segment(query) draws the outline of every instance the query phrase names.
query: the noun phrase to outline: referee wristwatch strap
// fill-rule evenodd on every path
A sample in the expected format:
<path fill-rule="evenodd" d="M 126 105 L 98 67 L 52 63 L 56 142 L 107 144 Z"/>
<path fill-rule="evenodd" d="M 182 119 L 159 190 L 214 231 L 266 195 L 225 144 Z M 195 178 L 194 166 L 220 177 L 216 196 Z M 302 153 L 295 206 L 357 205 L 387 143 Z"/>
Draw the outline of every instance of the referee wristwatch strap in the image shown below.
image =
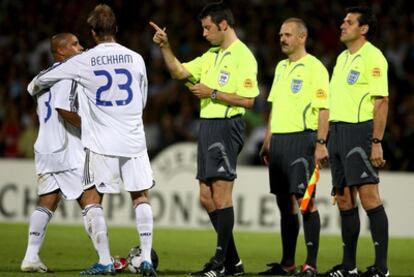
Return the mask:
<path fill-rule="evenodd" d="M 217 98 L 217 90 L 214 89 L 211 94 L 210 97 L 212 100 L 216 100 Z"/>
<path fill-rule="evenodd" d="M 370 141 L 372 141 L 372 143 L 376 144 L 380 144 L 382 141 L 383 140 L 376 138 L 374 138 Z"/>
<path fill-rule="evenodd" d="M 317 139 L 316 142 L 320 144 L 325 145 L 327 144 L 327 141 L 325 139 L 319 138 L 321 139 Z"/>

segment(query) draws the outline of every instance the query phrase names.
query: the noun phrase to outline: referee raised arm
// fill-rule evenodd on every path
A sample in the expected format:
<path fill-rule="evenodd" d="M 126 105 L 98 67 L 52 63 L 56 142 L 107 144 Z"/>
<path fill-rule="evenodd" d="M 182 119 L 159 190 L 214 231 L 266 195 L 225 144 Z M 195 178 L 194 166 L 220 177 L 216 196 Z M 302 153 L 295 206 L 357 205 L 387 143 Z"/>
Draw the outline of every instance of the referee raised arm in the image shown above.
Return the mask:
<path fill-rule="evenodd" d="M 241 117 L 245 113 L 245 109 L 253 106 L 255 97 L 259 94 L 257 83 L 257 63 L 253 55 L 244 43 L 239 40 L 235 32 L 233 15 L 229 8 L 222 3 L 211 3 L 204 7 L 199 17 L 203 30 L 203 36 L 214 46 L 202 55 L 187 63 L 182 63 L 176 58 L 171 49 L 165 28 L 160 28 L 155 23 L 149 22 L 155 30 L 153 41 L 159 45 L 168 68 L 173 78 L 178 79 L 187 79 L 191 92 L 200 99 L 200 114 L 201 122 L 198 143 L 198 160 L 197 179 L 199 180 L 200 200 L 206 210 L 217 233 L 217 247 L 214 255 L 201 271 L 191 274 L 195 276 L 211 276 L 240 275 L 244 273 L 243 266 L 236 249 L 232 233 L 234 222 L 234 213 L 232 201 L 232 194 L 234 181 L 237 177 L 236 172 L 237 157 L 243 147 L 245 123 Z"/>

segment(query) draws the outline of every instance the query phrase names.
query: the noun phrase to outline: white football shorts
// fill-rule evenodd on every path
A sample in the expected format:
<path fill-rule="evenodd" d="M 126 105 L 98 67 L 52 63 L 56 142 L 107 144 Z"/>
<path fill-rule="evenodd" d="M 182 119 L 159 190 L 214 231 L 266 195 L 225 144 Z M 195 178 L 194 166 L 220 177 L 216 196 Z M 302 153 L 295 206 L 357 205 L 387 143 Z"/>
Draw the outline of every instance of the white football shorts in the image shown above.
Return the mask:
<path fill-rule="evenodd" d="M 69 200 L 73 200 L 79 198 L 83 192 L 83 186 L 82 182 L 83 172 L 82 168 L 75 169 L 69 170 L 59 172 L 49 173 L 38 175 L 38 195 L 42 195 L 50 193 L 59 189 L 64 199 Z"/>
<path fill-rule="evenodd" d="M 125 190 L 130 192 L 147 190 L 154 186 L 154 179 L 147 151 L 142 152 L 136 157 L 124 157 L 103 155 L 87 150 L 85 165 L 84 180 L 84 190 L 96 186 L 96 189 L 101 193 L 120 193 L 120 185 L 123 183 Z"/>

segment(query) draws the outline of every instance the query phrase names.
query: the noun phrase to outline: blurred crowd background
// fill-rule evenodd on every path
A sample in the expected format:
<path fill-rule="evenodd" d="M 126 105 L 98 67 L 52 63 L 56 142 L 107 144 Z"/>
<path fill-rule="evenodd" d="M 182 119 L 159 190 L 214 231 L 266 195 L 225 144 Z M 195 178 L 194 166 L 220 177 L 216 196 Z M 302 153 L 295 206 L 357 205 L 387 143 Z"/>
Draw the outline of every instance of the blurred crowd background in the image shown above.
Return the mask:
<path fill-rule="evenodd" d="M 156 0 L 74 1 L 34 0 L 30 1 L 14 0 L 0 0 L 0 158 L 33 158 L 33 145 L 37 135 L 38 124 L 35 102 L 26 91 L 27 84 L 39 71 L 50 66 L 53 61 L 50 53 L 49 40 L 52 35 L 61 32 L 71 32 L 76 34 L 86 49 L 94 46 L 86 20 L 88 14 L 96 4 L 103 2 L 109 4 L 117 14 L 119 29 L 118 42 L 140 53 L 146 62 L 149 82 L 149 96 L 144 117 L 149 152 L 152 157 L 169 145 L 184 141 L 196 141 L 198 122 L 199 100 L 193 96 L 181 82 L 173 81 L 166 70 L 158 48 L 152 41 L 153 30 L 147 23 L 151 20 L 165 27 L 174 51 L 181 61 L 187 61 L 198 56 L 208 49 L 210 45 L 202 36 L 202 30 L 197 16 L 207 0 Z M 339 27 L 345 15 L 345 8 L 354 5 L 363 5 L 371 7 L 377 15 L 379 26 L 377 38 L 372 42 L 382 50 L 389 62 L 389 80 L 390 108 L 383 146 L 388 170 L 414 171 L 414 0 L 381 1 L 321 0 L 227 0 L 234 13 L 239 37 L 247 44 L 256 57 L 259 67 L 260 96 L 256 99 L 255 108 L 246 114 L 247 128 L 246 144 L 241 159 L 243 164 L 259 165 L 258 150 L 262 141 L 270 108 L 266 100 L 272 83 L 275 65 L 284 57 L 280 50 L 278 34 L 280 26 L 284 19 L 294 16 L 304 19 L 310 31 L 307 48 L 309 52 L 321 59 L 331 73 L 336 57 L 345 48 L 339 41 Z"/>

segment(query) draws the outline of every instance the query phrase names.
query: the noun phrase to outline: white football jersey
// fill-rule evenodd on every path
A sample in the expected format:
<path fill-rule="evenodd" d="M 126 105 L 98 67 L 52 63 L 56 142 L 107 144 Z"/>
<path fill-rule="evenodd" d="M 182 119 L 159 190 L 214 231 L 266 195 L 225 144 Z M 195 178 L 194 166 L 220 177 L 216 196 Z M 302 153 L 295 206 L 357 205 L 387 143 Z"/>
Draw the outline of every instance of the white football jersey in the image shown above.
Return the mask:
<path fill-rule="evenodd" d="M 135 157 L 146 150 L 146 144 L 142 118 L 143 109 L 146 103 L 147 95 L 147 77 L 145 64 L 141 55 L 117 43 L 101 43 L 93 48 L 75 56 L 41 73 L 33 79 L 28 88 L 30 94 L 35 94 L 40 90 L 51 85 L 61 79 L 72 79 L 79 83 L 81 87 L 79 94 L 80 113 L 82 120 L 82 142 L 85 147 L 98 154 L 129 157 Z"/>
<path fill-rule="evenodd" d="M 85 153 L 80 138 L 80 130 L 62 119 L 56 110 L 58 108 L 68 111 L 77 112 L 76 94 L 77 84 L 71 80 L 62 80 L 43 92 L 37 96 L 37 111 L 39 122 L 39 132 L 34 146 L 35 154 L 35 165 L 37 174 L 41 174 L 57 172 L 83 167 L 84 163 Z"/>

